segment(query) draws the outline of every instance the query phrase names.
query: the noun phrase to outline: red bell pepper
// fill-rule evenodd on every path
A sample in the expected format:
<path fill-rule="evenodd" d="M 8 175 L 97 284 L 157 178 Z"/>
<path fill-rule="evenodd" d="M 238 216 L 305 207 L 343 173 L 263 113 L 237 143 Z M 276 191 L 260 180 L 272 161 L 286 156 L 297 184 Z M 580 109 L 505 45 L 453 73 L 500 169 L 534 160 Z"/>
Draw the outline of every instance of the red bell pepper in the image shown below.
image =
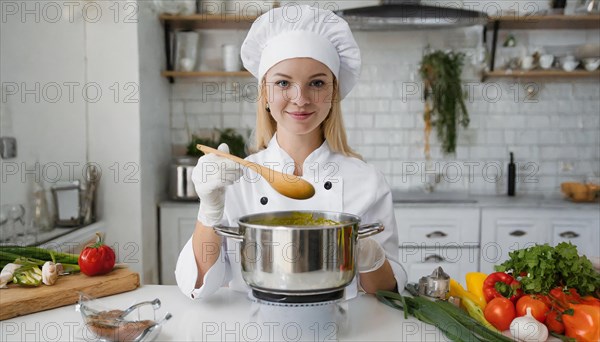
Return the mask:
<path fill-rule="evenodd" d="M 560 311 L 562 311 L 561 318 L 565 328 L 565 336 L 574 338 L 578 341 L 585 342 L 595 342 L 600 341 L 600 307 L 592 305 L 582 304 L 573 304 L 573 296 L 580 298 L 576 291 L 574 292 L 570 291 L 570 296 L 561 291 L 562 295 L 553 289 L 549 295 L 555 306 Z M 556 294 L 560 295 L 557 298 Z"/>
<path fill-rule="evenodd" d="M 486 301 L 488 302 L 497 297 L 504 297 L 510 299 L 514 304 L 523 294 L 519 281 L 515 279 L 510 275 L 503 272 L 496 272 L 491 274 L 484 280 L 483 287 L 483 291 Z"/>
<path fill-rule="evenodd" d="M 600 308 L 595 306 L 580 304 L 569 304 L 570 309 L 564 311 L 561 318 L 565 326 L 565 335 L 583 342 L 593 342 L 600 341 Z"/>
<path fill-rule="evenodd" d="M 99 275 L 108 273 L 114 268 L 116 256 L 113 249 L 103 243 L 101 235 L 97 233 L 97 241 L 95 244 L 86 246 L 82 251 L 78 259 L 78 263 L 80 267 L 81 272 L 89 276 Z"/>

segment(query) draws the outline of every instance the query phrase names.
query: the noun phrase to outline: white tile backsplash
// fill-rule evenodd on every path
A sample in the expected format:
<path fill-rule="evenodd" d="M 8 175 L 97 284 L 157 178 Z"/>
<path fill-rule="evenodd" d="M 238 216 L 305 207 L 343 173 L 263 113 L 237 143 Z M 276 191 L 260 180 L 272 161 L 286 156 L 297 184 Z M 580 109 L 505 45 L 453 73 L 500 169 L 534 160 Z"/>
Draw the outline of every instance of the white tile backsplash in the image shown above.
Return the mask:
<path fill-rule="evenodd" d="M 559 192 L 561 181 L 581 180 L 593 173 L 600 174 L 600 82 L 591 79 L 565 78 L 531 80 L 511 79 L 491 79 L 483 83 L 469 78 L 465 87 L 468 97 L 466 101 L 471 121 L 468 130 L 460 129 L 456 155 L 444 156 L 434 128 L 431 135 L 431 155 L 434 162 L 472 163 L 478 165 L 471 169 L 463 164 L 461 181 L 438 185 L 440 189 L 463 190 L 475 194 L 502 194 L 506 192 L 506 167 L 510 152 L 514 152 L 522 180 L 516 187 L 519 193 L 540 193 L 551 195 Z M 356 32 L 355 37 L 361 49 L 363 65 L 360 82 L 341 104 L 350 143 L 369 162 L 380 168 L 392 186 L 404 189 L 422 187 L 421 170 L 415 175 L 402 175 L 407 162 L 421 164 L 424 160 L 424 149 L 422 85 L 418 73 L 418 65 L 424 48 L 428 45 L 434 48 L 476 48 L 482 39 L 479 28 L 446 31 Z M 230 127 L 242 130 L 253 128 L 255 124 L 256 90 L 253 79 L 239 79 L 240 84 L 237 95 L 232 82 L 237 80 L 215 78 L 178 81 L 172 86 L 171 101 L 172 144 L 183 144 L 186 133 L 182 129 L 183 113 L 188 116 L 189 130 Z M 567 31 L 521 31 L 516 32 L 525 52 L 546 46 L 581 44 L 598 41 L 596 36 L 579 30 Z M 530 11 L 532 4 L 541 11 L 547 8 L 545 1 L 530 2 L 526 7 L 523 2 L 514 1 L 520 11 Z M 225 36 L 219 31 L 213 38 L 207 30 L 203 33 L 204 45 L 219 44 Z M 502 169 L 499 180 L 483 175 L 486 171 L 491 174 L 498 166 Z M 219 49 L 207 50 L 218 60 Z M 236 36 L 230 39 L 241 41 L 243 34 L 236 31 Z M 527 87 L 534 89 L 533 97 L 528 97 Z M 561 172 L 563 165 L 571 167 L 568 173 Z M 504 11 L 515 6 L 499 6 Z M 494 12 L 494 8 L 487 6 L 486 12 Z"/>
<path fill-rule="evenodd" d="M 356 120 L 357 128 L 362 129 L 364 129 L 373 128 L 374 116 L 375 115 L 356 115 Z"/>

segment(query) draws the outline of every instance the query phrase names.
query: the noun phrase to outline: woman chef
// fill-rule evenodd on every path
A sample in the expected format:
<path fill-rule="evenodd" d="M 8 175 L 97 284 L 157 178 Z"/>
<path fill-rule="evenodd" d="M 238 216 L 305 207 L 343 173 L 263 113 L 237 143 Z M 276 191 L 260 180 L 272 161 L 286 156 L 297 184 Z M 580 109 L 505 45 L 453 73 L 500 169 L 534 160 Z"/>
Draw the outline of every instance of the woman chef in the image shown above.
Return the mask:
<path fill-rule="evenodd" d="M 363 222 L 382 222 L 386 229 L 373 237 L 359 240 L 357 259 L 358 277 L 345 290 L 346 299 L 355 296 L 359 286 L 369 294 L 379 290 L 403 289 L 406 278 L 405 271 L 396 260 L 398 253 L 398 240 L 390 189 L 382 174 L 366 163 L 348 146 L 339 103 L 351 90 L 358 80 L 361 62 L 359 49 L 346 22 L 330 11 L 304 6 L 274 8 L 257 19 L 252 26 L 241 48 L 241 54 L 244 65 L 259 81 L 259 100 L 255 135 L 257 152 L 246 159 L 285 173 L 292 173 L 312 183 L 316 191 L 312 199 L 296 200 L 282 196 L 270 187 L 266 181 L 249 169 L 243 170 L 235 163 L 213 154 L 202 156 L 194 170 L 192 179 L 200 199 L 200 206 L 195 231 L 179 255 L 175 273 L 178 284 L 183 293 L 192 298 L 207 297 L 223 285 L 239 291 L 249 290 L 241 275 L 239 243 L 219 237 L 211 227 L 217 224 L 236 226 L 238 218 L 245 215 L 274 211 L 311 210 L 343 212 L 360 216 Z M 218 148 L 228 152 L 228 146 L 223 144 Z"/>

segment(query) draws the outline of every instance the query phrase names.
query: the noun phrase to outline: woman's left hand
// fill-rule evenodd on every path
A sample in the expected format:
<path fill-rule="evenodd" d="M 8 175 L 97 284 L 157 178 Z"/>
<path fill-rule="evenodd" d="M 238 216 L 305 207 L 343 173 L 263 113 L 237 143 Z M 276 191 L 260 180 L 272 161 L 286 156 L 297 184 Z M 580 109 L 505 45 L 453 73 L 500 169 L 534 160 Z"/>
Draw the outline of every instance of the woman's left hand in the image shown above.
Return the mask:
<path fill-rule="evenodd" d="M 381 245 L 375 240 L 371 238 L 363 238 L 358 241 L 357 269 L 359 273 L 365 273 L 374 271 L 382 267 L 386 259 L 385 252 Z"/>

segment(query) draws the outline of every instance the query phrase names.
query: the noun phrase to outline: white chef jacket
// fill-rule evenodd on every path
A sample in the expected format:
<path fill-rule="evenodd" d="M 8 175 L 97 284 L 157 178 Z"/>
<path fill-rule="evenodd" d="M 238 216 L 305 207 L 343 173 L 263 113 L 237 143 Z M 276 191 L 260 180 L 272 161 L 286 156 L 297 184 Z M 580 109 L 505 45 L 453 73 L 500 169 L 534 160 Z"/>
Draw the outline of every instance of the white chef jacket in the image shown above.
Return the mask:
<path fill-rule="evenodd" d="M 398 238 L 391 191 L 382 173 L 362 160 L 332 152 L 326 140 L 322 145 L 308 156 L 303 165 L 303 178 L 314 186 L 315 194 L 312 198 L 304 200 L 294 200 L 277 193 L 265 180 L 249 168 L 245 170 L 244 174 L 239 181 L 226 188 L 224 217 L 221 224 L 237 227 L 237 219 L 245 215 L 275 211 L 312 210 L 341 212 L 360 216 L 362 224 L 381 222 L 385 227 L 384 231 L 372 236 L 384 249 L 398 285 L 398 289 L 403 290 L 407 277 L 406 272 L 398 262 Z M 247 292 L 250 288 L 242 279 L 240 253 L 240 243 L 224 237 L 219 257 L 216 262 L 205 274 L 201 288 L 194 289 L 198 273 L 192 245 L 191 237 L 180 252 L 175 271 L 177 284 L 185 295 L 193 299 L 206 297 L 217 291 L 220 286 L 227 286 L 234 290 Z M 284 173 L 291 174 L 294 169 L 294 160 L 279 146 L 275 134 L 266 149 L 247 157 L 246 159 Z M 353 282 L 345 288 L 345 298 L 351 298 L 356 296 L 358 289 L 356 276 Z"/>

